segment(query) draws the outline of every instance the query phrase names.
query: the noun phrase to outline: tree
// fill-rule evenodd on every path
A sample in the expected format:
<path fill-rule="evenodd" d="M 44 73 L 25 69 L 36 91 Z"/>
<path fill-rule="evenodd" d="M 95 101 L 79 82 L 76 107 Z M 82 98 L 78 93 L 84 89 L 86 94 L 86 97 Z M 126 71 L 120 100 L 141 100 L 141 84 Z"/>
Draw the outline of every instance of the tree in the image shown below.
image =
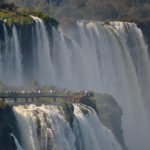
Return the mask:
<path fill-rule="evenodd" d="M 30 84 L 30 87 L 31 89 L 36 91 L 39 90 L 40 86 L 39 82 L 36 80 L 32 80 Z"/>

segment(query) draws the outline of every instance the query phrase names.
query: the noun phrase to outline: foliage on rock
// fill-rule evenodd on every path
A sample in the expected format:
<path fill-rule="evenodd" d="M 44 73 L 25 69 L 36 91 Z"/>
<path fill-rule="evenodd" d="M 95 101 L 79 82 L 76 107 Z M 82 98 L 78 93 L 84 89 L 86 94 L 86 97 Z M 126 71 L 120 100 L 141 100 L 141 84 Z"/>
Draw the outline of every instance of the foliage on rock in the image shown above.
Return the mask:
<path fill-rule="evenodd" d="M 88 114 L 88 112 L 89 112 L 86 108 L 82 107 L 80 109 L 84 115 Z"/>
<path fill-rule="evenodd" d="M 3 109 L 4 109 L 8 106 L 7 105 L 4 101 L 0 100 L 0 110 Z"/>
<path fill-rule="evenodd" d="M 65 113 L 65 117 L 68 122 L 69 122 L 71 127 L 73 128 L 74 112 L 74 108 L 72 104 L 67 102 L 65 102 L 62 106 L 63 109 Z"/>
<path fill-rule="evenodd" d="M 22 9 L 18 8 L 16 11 L 12 11 L 5 9 L 0 9 L 0 21 L 4 21 L 8 26 L 12 26 L 13 24 L 18 25 L 31 25 L 35 23 L 35 22 L 31 16 L 29 15 L 31 15 L 41 18 L 44 22 L 56 27 L 58 26 L 58 21 L 51 17 L 50 17 L 47 15 L 39 11 L 36 11 L 32 9 L 33 10 L 27 9 Z"/>
<path fill-rule="evenodd" d="M 18 25 L 22 25 L 33 24 L 34 22 L 34 20 L 28 15 L 18 12 L 14 12 L 3 10 L 1 10 L 0 13 L 0 21 L 4 21 L 8 26 L 12 26 L 13 24 Z"/>

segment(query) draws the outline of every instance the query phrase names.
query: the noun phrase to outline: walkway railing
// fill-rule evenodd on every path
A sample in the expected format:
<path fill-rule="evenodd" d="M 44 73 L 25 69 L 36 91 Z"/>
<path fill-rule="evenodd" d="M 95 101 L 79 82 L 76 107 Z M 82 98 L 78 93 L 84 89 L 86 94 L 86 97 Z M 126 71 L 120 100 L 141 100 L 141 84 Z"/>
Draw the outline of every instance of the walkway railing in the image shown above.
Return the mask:
<path fill-rule="evenodd" d="M 0 100 L 1 98 L 4 102 L 7 98 L 7 101 L 12 100 L 10 101 L 14 100 L 15 103 L 17 103 L 17 99 L 25 99 L 25 102 L 28 102 L 30 98 L 34 103 L 35 99 L 46 98 L 52 98 L 55 102 L 57 98 L 58 100 L 59 98 L 68 100 L 72 100 L 73 96 L 63 95 L 56 93 L 50 93 L 44 92 L 36 93 L 34 92 L 26 93 L 10 92 L 8 93 L 0 93 Z"/>
<path fill-rule="evenodd" d="M 35 102 L 37 99 L 44 98 L 49 98 L 53 99 L 54 102 L 56 102 L 56 99 L 63 99 L 67 101 L 71 101 L 75 103 L 79 103 L 82 98 L 85 97 L 93 97 L 93 93 L 91 92 L 82 93 L 74 94 L 70 95 L 66 93 L 66 96 L 63 92 L 63 94 L 59 93 L 51 92 L 53 93 L 49 92 L 51 93 L 45 92 L 27 92 L 23 93 L 15 92 L 2 92 L 4 93 L 0 93 L 0 99 L 5 102 L 6 98 L 8 102 L 9 101 L 13 101 L 14 103 L 18 103 L 18 101 L 20 104 L 20 99 L 24 99 L 26 101 L 21 101 L 27 103 L 29 102 L 29 99 L 31 99 L 31 102 Z M 19 101 L 17 100 L 19 99 Z"/>

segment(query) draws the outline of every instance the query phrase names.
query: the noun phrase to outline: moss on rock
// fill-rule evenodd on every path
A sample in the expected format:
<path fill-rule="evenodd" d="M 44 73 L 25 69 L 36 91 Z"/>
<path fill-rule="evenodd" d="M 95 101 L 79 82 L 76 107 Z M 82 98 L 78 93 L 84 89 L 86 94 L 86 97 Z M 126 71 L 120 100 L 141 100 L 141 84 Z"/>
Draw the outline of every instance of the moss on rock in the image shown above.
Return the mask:
<path fill-rule="evenodd" d="M 88 114 L 88 112 L 89 112 L 86 108 L 82 107 L 80 108 L 82 112 L 84 115 Z"/>
<path fill-rule="evenodd" d="M 58 21 L 51 17 L 50 17 L 47 15 L 41 12 L 30 10 L 19 9 L 16 11 L 0 10 L 0 21 L 7 23 L 5 24 L 7 25 L 11 27 L 11 26 L 15 24 L 16 25 L 33 25 L 35 22 L 31 16 L 30 15 L 36 16 L 42 19 L 46 24 L 50 24 L 52 26 L 57 27 L 58 25 Z"/>
<path fill-rule="evenodd" d="M 14 12 L 2 10 L 0 12 L 0 20 L 5 22 L 8 26 L 12 26 L 13 24 L 17 25 L 21 25 L 34 24 L 34 21 L 29 15 L 18 12 Z"/>
<path fill-rule="evenodd" d="M 3 109 L 5 109 L 6 105 L 6 103 L 5 102 L 0 100 L 0 110 Z"/>
<path fill-rule="evenodd" d="M 74 108 L 72 104 L 67 102 L 66 102 L 62 105 L 63 111 L 64 109 L 66 121 L 68 121 L 69 122 L 71 127 L 73 128 L 74 112 Z"/>
<path fill-rule="evenodd" d="M 57 20 L 51 17 L 46 14 L 43 13 L 39 11 L 28 9 L 19 9 L 19 13 L 20 12 L 24 14 L 26 14 L 30 16 L 31 15 L 36 16 L 42 19 L 45 23 L 49 23 L 53 26 L 57 27 L 59 23 L 58 22 Z"/>

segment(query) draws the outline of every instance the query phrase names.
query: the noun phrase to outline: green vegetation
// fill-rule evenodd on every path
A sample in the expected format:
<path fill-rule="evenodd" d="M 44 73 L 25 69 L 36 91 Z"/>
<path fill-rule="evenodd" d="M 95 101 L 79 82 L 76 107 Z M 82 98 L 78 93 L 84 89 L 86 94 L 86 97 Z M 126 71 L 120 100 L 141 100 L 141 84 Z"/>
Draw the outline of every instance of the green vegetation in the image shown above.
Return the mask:
<path fill-rule="evenodd" d="M 49 23 L 49 22 L 54 26 L 58 26 L 58 21 L 57 20 L 53 18 L 48 16 L 48 15 L 43 13 L 40 11 L 35 10 L 31 9 L 19 9 L 19 10 L 21 13 L 31 15 L 36 16 L 42 19 L 44 22 Z"/>
<path fill-rule="evenodd" d="M 42 19 L 45 23 L 49 23 L 53 26 L 57 27 L 58 25 L 58 21 L 39 11 L 38 11 L 27 9 L 16 8 L 16 10 L 15 11 L 11 11 L 7 9 L 0 9 L 0 21 L 4 21 L 8 26 L 12 26 L 13 24 L 18 25 L 30 25 L 34 24 L 34 20 L 33 19 L 30 15 L 36 16 Z"/>
<path fill-rule="evenodd" d="M 1 10 L 0 13 L 0 21 L 4 21 L 8 26 L 12 26 L 13 24 L 17 25 L 21 25 L 34 24 L 34 21 L 29 15 L 18 12 L 14 12 L 3 10 Z"/>
<path fill-rule="evenodd" d="M 6 103 L 5 102 L 0 100 L 0 109 L 4 109 L 6 107 Z"/>
<path fill-rule="evenodd" d="M 82 107 L 80 108 L 82 112 L 84 115 L 88 114 L 88 112 L 89 112 L 86 108 Z"/>
<path fill-rule="evenodd" d="M 67 102 L 65 102 L 62 106 L 63 109 L 65 113 L 65 117 L 68 122 L 69 122 L 71 127 L 73 128 L 74 112 L 74 108 L 72 104 Z"/>
<path fill-rule="evenodd" d="M 0 101 L 0 110 L 8 110 L 12 109 L 13 106 L 12 105 L 5 102 L 1 100 Z"/>

